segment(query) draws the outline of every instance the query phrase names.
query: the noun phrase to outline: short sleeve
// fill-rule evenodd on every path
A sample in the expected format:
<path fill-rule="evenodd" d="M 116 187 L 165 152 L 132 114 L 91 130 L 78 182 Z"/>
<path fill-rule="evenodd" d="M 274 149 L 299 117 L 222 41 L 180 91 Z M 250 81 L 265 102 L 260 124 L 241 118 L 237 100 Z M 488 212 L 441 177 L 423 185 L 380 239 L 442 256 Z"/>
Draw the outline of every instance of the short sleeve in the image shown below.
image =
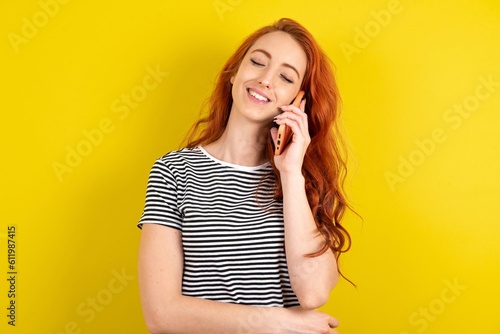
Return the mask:
<path fill-rule="evenodd" d="M 159 158 L 153 165 L 150 171 L 146 192 L 145 206 L 137 227 L 142 228 L 142 224 L 150 223 L 164 225 L 182 231 L 182 217 L 178 209 L 177 202 L 177 188 L 175 180 L 167 165 Z"/>

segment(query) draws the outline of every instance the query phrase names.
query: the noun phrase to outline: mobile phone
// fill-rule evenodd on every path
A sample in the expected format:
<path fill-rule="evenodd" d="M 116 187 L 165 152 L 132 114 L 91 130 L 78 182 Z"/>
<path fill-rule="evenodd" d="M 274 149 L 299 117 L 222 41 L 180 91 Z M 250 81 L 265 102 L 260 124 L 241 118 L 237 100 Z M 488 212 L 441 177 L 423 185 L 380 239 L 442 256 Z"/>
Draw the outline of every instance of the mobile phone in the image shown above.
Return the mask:
<path fill-rule="evenodd" d="M 276 156 L 281 154 L 289 143 L 292 137 L 293 133 L 290 127 L 285 124 L 281 124 L 278 129 L 275 148 L 275 152 L 274 152 Z M 299 107 L 305 92 L 301 90 L 297 95 L 292 103 L 293 106 Z"/>

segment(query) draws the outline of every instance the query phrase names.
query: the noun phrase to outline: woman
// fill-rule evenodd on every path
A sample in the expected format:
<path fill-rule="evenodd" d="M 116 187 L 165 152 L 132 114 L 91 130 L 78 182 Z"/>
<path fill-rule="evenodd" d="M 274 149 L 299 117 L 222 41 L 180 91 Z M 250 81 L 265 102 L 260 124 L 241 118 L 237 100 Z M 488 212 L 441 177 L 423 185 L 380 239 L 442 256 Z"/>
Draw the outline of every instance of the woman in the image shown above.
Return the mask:
<path fill-rule="evenodd" d="M 349 248 L 349 235 L 340 222 L 347 205 L 342 190 L 345 169 L 337 123 L 339 97 L 329 61 L 307 30 L 293 20 L 282 19 L 274 24 L 260 29 L 246 39 L 224 66 L 209 102 L 209 115 L 196 123 L 188 137 L 187 147 L 167 154 L 155 162 L 149 177 L 145 208 L 139 224 L 142 230 L 139 258 L 139 276 L 142 305 L 147 327 L 153 333 L 337 333 L 338 320 L 315 309 L 325 304 L 339 277 L 337 257 Z M 279 125 L 286 124 L 294 131 L 292 141 L 280 156 L 273 155 L 273 145 L 276 141 L 276 128 L 269 128 L 272 120 Z M 307 93 L 299 107 L 289 105 L 301 88 Z"/>

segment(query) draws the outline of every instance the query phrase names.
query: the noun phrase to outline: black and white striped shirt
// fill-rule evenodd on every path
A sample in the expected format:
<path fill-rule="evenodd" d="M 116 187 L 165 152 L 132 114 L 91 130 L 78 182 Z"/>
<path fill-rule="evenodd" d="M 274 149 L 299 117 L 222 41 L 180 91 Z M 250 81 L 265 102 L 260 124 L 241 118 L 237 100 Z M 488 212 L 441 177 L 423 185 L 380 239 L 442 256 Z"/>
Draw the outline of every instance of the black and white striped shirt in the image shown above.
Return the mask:
<path fill-rule="evenodd" d="M 182 290 L 184 295 L 225 302 L 262 306 L 290 307 L 300 305 L 291 287 L 284 249 L 284 229 L 282 203 L 273 198 L 275 180 L 269 163 L 254 167 L 246 167 L 223 162 L 213 157 L 201 147 L 170 152 L 155 162 L 150 172 L 146 195 L 145 207 L 138 226 L 147 223 L 154 223 L 177 229 L 181 232 L 184 255 L 184 268 Z"/>

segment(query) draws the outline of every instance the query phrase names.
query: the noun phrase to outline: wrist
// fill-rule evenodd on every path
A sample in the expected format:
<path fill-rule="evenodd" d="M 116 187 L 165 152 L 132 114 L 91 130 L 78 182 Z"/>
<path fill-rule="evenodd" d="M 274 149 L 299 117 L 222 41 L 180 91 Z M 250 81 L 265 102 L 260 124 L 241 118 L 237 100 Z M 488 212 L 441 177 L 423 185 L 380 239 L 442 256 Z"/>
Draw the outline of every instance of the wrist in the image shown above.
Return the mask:
<path fill-rule="evenodd" d="M 275 334 L 279 334 L 284 333 L 283 329 L 288 320 L 289 314 L 288 309 L 281 307 L 272 307 L 267 309 L 266 318 L 270 321 L 265 321 L 267 325 L 265 331 L 265 333 Z"/>
<path fill-rule="evenodd" d="M 301 171 L 297 171 L 299 172 L 295 172 L 281 173 L 280 175 L 281 183 L 282 185 L 284 191 L 286 189 L 284 188 L 292 187 L 295 191 L 297 190 L 305 187 L 305 179 Z"/>

